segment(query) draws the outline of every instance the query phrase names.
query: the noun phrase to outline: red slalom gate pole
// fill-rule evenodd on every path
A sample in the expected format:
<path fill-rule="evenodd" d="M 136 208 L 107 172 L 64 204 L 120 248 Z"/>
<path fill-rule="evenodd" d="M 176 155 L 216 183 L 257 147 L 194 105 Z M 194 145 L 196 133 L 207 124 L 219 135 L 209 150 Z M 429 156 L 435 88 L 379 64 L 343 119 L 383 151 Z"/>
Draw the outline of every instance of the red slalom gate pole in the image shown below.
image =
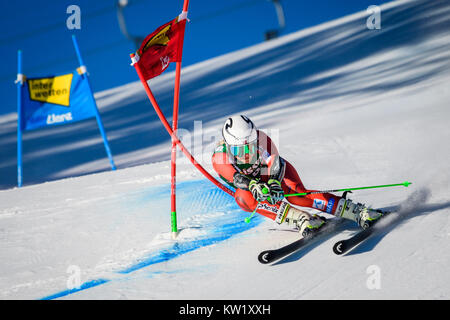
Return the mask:
<path fill-rule="evenodd" d="M 172 237 L 175 238 L 178 233 L 177 223 L 176 204 L 176 146 L 177 144 L 172 135 L 171 163 L 171 221 Z M 180 87 L 181 61 L 177 62 L 176 63 L 175 81 L 174 90 L 174 95 L 173 114 L 172 129 L 174 133 L 176 133 L 178 125 L 179 100 L 180 92 Z M 189 0 L 185 0 L 183 6 L 183 14 L 187 14 L 189 2 Z M 181 45 L 181 50 L 183 49 L 183 45 Z M 184 39 L 184 33 L 183 36 L 182 42 Z"/>
<path fill-rule="evenodd" d="M 223 185 L 219 182 L 200 165 L 189 152 L 178 138 L 167 121 L 158 104 L 148 84 L 145 80 L 141 71 L 137 63 L 135 63 L 134 66 L 139 77 L 143 85 L 149 99 L 162 123 L 166 130 L 185 155 L 191 162 L 204 176 L 218 187 L 229 195 L 234 196 L 234 192 Z M 130 55 L 133 59 L 135 55 L 134 53 Z"/>

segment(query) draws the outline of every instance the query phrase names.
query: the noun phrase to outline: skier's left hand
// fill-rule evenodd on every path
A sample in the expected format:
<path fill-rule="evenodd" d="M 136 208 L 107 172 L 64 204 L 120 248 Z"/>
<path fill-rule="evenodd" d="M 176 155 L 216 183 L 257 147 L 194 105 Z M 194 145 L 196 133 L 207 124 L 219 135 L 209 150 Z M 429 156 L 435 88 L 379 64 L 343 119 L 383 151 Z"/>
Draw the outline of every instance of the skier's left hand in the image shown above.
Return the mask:
<path fill-rule="evenodd" d="M 270 192 L 267 192 L 270 190 L 268 184 L 259 181 L 255 179 L 254 179 L 250 181 L 249 185 L 249 189 L 253 196 L 256 201 L 261 202 L 266 201 L 270 195 Z"/>
<path fill-rule="evenodd" d="M 270 179 L 268 182 L 269 187 L 270 191 L 270 197 L 272 204 L 274 204 L 284 199 L 284 192 L 279 181 L 274 179 Z"/>

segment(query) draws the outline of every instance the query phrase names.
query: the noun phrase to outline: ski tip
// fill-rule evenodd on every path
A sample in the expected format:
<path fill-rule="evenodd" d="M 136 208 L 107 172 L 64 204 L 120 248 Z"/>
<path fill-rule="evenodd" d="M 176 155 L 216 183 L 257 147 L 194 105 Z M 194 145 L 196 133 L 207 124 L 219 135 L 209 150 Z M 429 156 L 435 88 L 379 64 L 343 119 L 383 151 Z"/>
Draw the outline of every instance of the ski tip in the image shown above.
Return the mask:
<path fill-rule="evenodd" d="M 341 254 L 345 253 L 345 247 L 343 241 L 338 241 L 338 243 L 337 241 L 333 247 L 333 252 L 338 255 L 343 255 Z"/>
<path fill-rule="evenodd" d="M 271 262 L 270 256 L 270 252 L 268 251 L 264 251 L 262 252 L 258 255 L 258 259 L 260 263 L 265 264 L 267 264 Z"/>
<path fill-rule="evenodd" d="M 402 184 L 406 187 L 407 187 L 413 183 L 411 182 L 406 181 Z"/>

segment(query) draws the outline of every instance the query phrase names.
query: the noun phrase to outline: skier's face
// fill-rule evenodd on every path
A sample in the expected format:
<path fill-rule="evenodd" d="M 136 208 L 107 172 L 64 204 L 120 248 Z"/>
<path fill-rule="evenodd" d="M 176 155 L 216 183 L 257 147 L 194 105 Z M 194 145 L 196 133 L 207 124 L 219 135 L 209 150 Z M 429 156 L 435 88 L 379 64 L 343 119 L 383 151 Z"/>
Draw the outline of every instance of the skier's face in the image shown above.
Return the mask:
<path fill-rule="evenodd" d="M 242 145 L 230 145 L 229 148 L 230 152 L 235 158 L 237 163 L 246 164 L 254 163 L 256 161 L 257 157 L 256 158 L 257 152 L 257 141 L 255 141 L 250 143 Z"/>

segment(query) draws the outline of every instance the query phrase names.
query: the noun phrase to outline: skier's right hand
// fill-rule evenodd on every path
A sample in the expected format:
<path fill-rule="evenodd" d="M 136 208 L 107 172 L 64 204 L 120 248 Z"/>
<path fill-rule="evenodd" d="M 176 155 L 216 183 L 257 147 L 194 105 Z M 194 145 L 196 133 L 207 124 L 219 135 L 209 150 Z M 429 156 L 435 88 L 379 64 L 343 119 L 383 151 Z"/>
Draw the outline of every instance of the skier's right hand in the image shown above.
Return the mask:
<path fill-rule="evenodd" d="M 262 202 L 266 200 L 270 195 L 269 191 L 270 189 L 266 182 L 257 182 L 259 181 L 254 179 L 250 181 L 249 185 L 249 189 L 253 196 L 258 202 Z"/>

